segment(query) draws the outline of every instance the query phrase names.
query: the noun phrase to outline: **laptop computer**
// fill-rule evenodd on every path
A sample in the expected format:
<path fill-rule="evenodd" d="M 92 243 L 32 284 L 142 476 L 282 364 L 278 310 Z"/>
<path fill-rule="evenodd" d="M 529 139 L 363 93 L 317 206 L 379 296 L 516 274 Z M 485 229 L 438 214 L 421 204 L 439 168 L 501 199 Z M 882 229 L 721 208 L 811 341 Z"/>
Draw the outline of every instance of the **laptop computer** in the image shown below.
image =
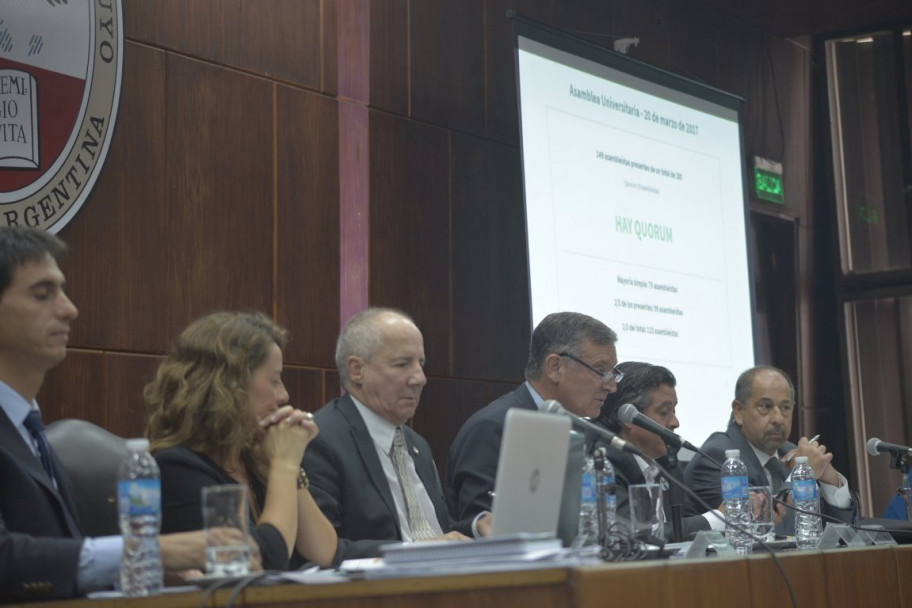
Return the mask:
<path fill-rule="evenodd" d="M 507 411 L 496 477 L 492 509 L 491 537 L 524 533 L 556 535 L 563 497 L 567 468 L 571 421 L 568 417 L 515 408 Z M 577 481 L 575 514 L 578 519 L 579 495 L 579 482 Z"/>

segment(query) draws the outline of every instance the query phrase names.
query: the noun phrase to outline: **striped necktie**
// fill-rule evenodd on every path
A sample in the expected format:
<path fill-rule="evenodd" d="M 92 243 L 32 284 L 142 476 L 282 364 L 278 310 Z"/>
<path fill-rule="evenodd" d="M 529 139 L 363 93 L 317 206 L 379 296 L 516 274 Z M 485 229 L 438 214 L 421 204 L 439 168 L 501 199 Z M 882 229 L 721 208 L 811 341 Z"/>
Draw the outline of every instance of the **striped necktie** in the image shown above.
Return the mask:
<path fill-rule="evenodd" d="M 24 425 L 36 442 L 41 462 L 49 478 L 54 481 L 53 467 L 50 458 L 50 450 L 44 428 L 39 411 L 34 409 L 29 412 L 24 421 Z"/>
<path fill-rule="evenodd" d="M 409 525 L 413 540 L 425 540 L 436 536 L 424 515 L 417 497 L 416 490 L 408 471 L 407 462 L 410 457 L 407 452 L 401 427 L 396 427 L 393 444 L 390 454 L 393 463 L 395 467 L 406 505 Z"/>

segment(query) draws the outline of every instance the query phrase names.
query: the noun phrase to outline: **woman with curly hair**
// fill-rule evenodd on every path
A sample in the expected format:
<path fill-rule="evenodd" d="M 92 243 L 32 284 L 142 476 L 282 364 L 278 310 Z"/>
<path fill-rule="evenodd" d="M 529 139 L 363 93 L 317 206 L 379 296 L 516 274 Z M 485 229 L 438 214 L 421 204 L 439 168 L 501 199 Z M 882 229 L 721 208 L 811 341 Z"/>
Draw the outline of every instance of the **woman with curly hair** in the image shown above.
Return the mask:
<path fill-rule="evenodd" d="M 202 528 L 201 488 L 221 484 L 244 484 L 248 489 L 251 535 L 258 544 L 264 569 L 288 569 L 309 560 L 325 566 L 331 565 L 338 541 L 334 529 L 311 498 L 301 462 L 305 449 L 319 431 L 310 414 L 287 405 L 289 397 L 281 378 L 286 332 L 263 314 L 242 312 L 217 312 L 198 319 L 185 329 L 143 393 L 151 414 L 146 432 L 153 454 L 160 467 L 162 484 L 163 533 Z"/>

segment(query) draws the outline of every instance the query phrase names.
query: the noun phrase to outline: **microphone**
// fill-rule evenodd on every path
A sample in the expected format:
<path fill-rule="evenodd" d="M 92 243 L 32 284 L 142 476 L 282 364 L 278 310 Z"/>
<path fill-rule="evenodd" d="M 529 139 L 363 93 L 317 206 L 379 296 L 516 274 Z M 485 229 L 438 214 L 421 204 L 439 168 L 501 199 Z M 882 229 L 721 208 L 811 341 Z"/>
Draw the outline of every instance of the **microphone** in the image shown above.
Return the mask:
<path fill-rule="evenodd" d="M 599 435 L 615 449 L 622 450 L 643 457 L 643 454 L 635 446 L 619 437 L 614 433 L 566 410 L 558 401 L 552 399 L 543 401 L 543 411 L 552 414 L 558 414 L 567 416 L 571 419 L 573 426 L 586 432 Z"/>
<path fill-rule="evenodd" d="M 620 422 L 628 424 L 634 424 L 663 438 L 665 442 L 680 450 L 682 446 L 692 451 L 699 453 L 699 449 L 678 435 L 643 414 L 632 404 L 627 403 L 620 406 L 618 413 L 618 418 Z"/>
<path fill-rule="evenodd" d="M 877 455 L 886 453 L 903 455 L 908 454 L 912 454 L 912 447 L 903 446 L 882 441 L 878 438 L 874 437 L 867 440 L 867 452 L 871 455 Z"/>

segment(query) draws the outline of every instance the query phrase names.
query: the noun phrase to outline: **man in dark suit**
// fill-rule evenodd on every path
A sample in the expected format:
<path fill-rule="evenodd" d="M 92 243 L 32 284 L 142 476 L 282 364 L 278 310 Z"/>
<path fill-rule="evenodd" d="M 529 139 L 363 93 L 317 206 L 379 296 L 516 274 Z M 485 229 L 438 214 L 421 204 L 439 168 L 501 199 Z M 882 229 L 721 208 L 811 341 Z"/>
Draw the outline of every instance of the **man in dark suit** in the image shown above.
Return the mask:
<path fill-rule="evenodd" d="M 314 415 L 321 432 L 309 446 L 302 462 L 310 480 L 310 491 L 318 505 L 338 532 L 338 548 L 334 561 L 379 555 L 380 545 L 400 541 L 465 538 L 468 533 L 486 534 L 487 521 L 473 522 L 456 530 L 447 511 L 439 478 L 428 443 L 405 424 L 416 412 L 426 379 L 423 370 L 425 358 L 421 332 L 405 313 L 391 309 L 373 308 L 357 313 L 344 327 L 337 341 L 336 364 L 347 394 L 328 403 Z"/>
<path fill-rule="evenodd" d="M 831 466 L 833 454 L 826 451 L 825 446 L 802 437 L 796 445 L 786 441 L 790 433 L 795 401 L 794 385 L 784 371 L 769 366 L 758 366 L 743 372 L 737 380 L 731 418 L 726 432 L 713 433 L 703 444 L 701 450 L 719 462 L 724 462 L 726 449 L 740 449 L 740 457 L 747 467 L 750 485 L 771 485 L 773 493 L 785 486 L 795 456 L 806 456 L 817 477 L 820 492 L 822 513 L 841 521 L 851 523 L 857 518 L 858 507 L 845 478 Z M 685 481 L 703 500 L 712 505 L 721 503 L 720 469 L 706 458 L 697 454 L 685 470 Z M 781 535 L 794 535 L 794 512 L 789 509 L 776 531 Z M 697 508 L 688 502 L 688 511 L 693 512 Z"/>
<path fill-rule="evenodd" d="M 65 597 L 112 585 L 118 576 L 123 546 L 120 537 L 83 538 L 75 507 L 74 490 L 53 450 L 47 445 L 35 397 L 47 372 L 65 358 L 70 326 L 78 311 L 65 293 L 65 280 L 56 260 L 66 252 L 66 245 L 54 236 L 34 229 L 0 227 L 0 603 L 11 598 L 47 599 Z M 205 560 L 205 543 L 202 531 L 161 537 L 162 558 L 166 568 L 180 570 L 203 567 Z"/>
<path fill-rule="evenodd" d="M 580 313 L 562 312 L 549 315 L 533 330 L 525 373 L 526 381 L 510 393 L 502 396 L 473 414 L 462 426 L 450 448 L 447 466 L 447 500 L 451 513 L 460 523 L 469 520 L 490 509 L 506 413 L 512 407 L 537 411 L 545 400 L 556 399 L 566 410 L 579 416 L 593 417 L 598 415 L 606 395 L 616 390 L 621 376 L 614 369 L 617 361 L 615 332 L 598 320 Z"/>
<path fill-rule="evenodd" d="M 608 395 L 597 421 L 604 426 L 641 450 L 643 454 L 658 461 L 661 466 L 681 480 L 682 475 L 676 464 L 676 459 L 669 460 L 667 446 L 661 437 L 637 426 L 619 422 L 618 413 L 621 406 L 628 403 L 632 404 L 643 414 L 672 432 L 680 426 L 676 413 L 677 400 L 675 376 L 666 368 L 641 362 L 623 362 L 616 367 L 624 374 L 624 379 L 617 392 Z M 615 449 L 609 445 L 606 449 L 607 455 L 614 468 L 617 488 L 617 514 L 620 519 L 629 518 L 628 487 L 635 484 L 660 483 L 664 490 L 663 500 L 665 523 L 665 540 L 672 540 L 672 504 L 670 483 L 659 470 L 638 456 Z M 724 529 L 724 522 L 711 512 L 682 518 L 682 530 L 684 538 L 701 530 Z"/>

